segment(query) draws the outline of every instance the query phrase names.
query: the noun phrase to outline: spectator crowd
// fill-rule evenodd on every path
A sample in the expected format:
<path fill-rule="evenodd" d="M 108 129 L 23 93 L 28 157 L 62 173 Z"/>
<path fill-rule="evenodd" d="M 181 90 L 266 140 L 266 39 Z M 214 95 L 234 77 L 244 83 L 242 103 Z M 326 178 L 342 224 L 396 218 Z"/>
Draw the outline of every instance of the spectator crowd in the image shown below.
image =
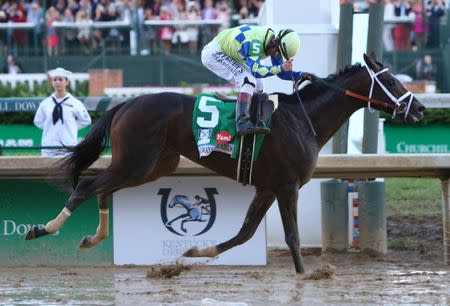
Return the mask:
<path fill-rule="evenodd" d="M 448 1 L 440 0 L 354 0 L 353 3 L 354 11 L 367 12 L 372 3 L 384 3 L 384 16 L 383 43 L 385 51 L 413 51 L 442 48 L 441 43 L 447 43 L 446 41 L 441 42 L 440 37 L 441 23 L 449 8 Z M 415 64 L 415 80 L 436 81 L 437 71 L 437 65 L 434 63 L 431 55 L 427 53 L 418 53 L 417 57 L 411 65 Z"/>
<path fill-rule="evenodd" d="M 175 46 L 182 46 L 194 53 L 199 50 L 199 42 L 206 43 L 222 29 L 230 27 L 230 23 L 234 16 L 240 19 L 252 19 L 257 17 L 258 13 L 264 2 L 263 0 L 123 0 L 46 0 L 47 7 L 43 8 L 41 0 L 0 0 L 0 23 L 27 23 L 32 24 L 32 29 L 0 28 L 1 55 L 10 54 L 17 55 L 18 50 L 28 46 L 40 46 L 45 42 L 49 56 L 69 54 L 74 52 L 88 54 L 96 50 L 103 44 L 110 46 L 112 50 L 118 50 L 122 47 L 131 43 L 132 37 L 140 37 L 140 54 L 145 55 L 162 50 L 167 54 Z M 146 20 L 198 20 L 199 24 L 163 25 L 145 25 Z M 92 22 L 106 22 L 115 21 L 125 22 L 130 27 L 93 27 Z M 217 25 L 201 25 L 201 20 L 217 20 Z M 74 23 L 78 27 L 69 27 L 70 23 Z"/>
<path fill-rule="evenodd" d="M 355 0 L 353 3 L 355 11 L 368 11 L 370 4 L 384 2 L 385 6 L 384 11 L 384 17 L 385 21 L 383 37 L 384 45 L 384 49 L 387 51 L 415 50 L 423 48 L 440 48 L 440 26 L 442 18 L 445 16 L 448 9 L 448 3 L 443 0 Z"/>

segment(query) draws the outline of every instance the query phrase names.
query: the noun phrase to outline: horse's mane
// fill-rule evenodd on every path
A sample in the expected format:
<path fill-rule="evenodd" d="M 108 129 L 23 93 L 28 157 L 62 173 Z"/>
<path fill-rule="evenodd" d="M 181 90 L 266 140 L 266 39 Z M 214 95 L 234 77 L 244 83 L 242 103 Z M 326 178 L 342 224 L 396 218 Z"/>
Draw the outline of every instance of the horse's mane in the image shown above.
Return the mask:
<path fill-rule="evenodd" d="M 174 196 L 172 197 L 174 198 L 178 198 L 187 199 L 189 198 L 185 195 L 176 195 Z"/>
<path fill-rule="evenodd" d="M 314 99 L 315 98 L 324 92 L 324 86 L 321 82 L 315 81 L 311 82 L 313 83 L 308 84 L 304 87 L 298 91 L 299 94 L 303 102 Z M 334 73 L 327 76 L 324 80 L 328 82 L 333 83 L 338 79 L 348 74 L 352 74 L 358 71 L 362 67 L 360 63 L 355 64 L 346 66 L 343 70 L 342 68 L 338 73 Z M 291 94 L 277 93 L 280 97 L 279 101 L 282 103 L 293 104 L 298 104 L 298 99 L 295 92 Z"/>

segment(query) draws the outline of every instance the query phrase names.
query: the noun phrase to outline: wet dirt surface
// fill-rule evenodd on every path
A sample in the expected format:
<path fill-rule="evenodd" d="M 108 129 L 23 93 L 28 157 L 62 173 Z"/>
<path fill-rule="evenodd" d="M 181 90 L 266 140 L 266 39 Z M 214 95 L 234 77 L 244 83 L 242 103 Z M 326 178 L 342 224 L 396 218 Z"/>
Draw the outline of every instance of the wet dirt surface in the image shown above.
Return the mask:
<path fill-rule="evenodd" d="M 150 278 L 146 276 L 152 267 L 138 267 L 52 268 L 44 267 L 0 268 L 0 304 L 5 305 L 114 305 L 200 305 L 202 299 L 207 298 L 230 302 L 244 302 L 250 305 L 317 305 L 322 304 L 345 305 L 378 304 L 420 304 L 445 305 L 450 304 L 450 270 L 440 260 L 430 260 L 412 252 L 391 252 L 383 258 L 374 258 L 358 253 L 304 256 L 307 273 L 328 263 L 335 267 L 334 279 L 306 280 L 295 274 L 289 253 L 285 251 L 270 251 L 270 265 L 257 267 L 201 266 L 193 266 L 191 270 L 181 272 L 179 276 L 168 278 Z"/>
<path fill-rule="evenodd" d="M 165 278 L 151 273 L 152 267 L 133 266 L 123 267 L 94 267 L 90 268 L 70 267 L 59 268 L 45 267 L 28 267 L 0 268 L 0 305 L 197 305 L 201 305 L 201 301 L 207 298 L 229 302 L 241 302 L 251 305 L 359 305 L 363 304 L 382 305 L 403 304 L 450 305 L 450 267 L 443 264 L 442 241 L 434 241 L 432 237 L 426 236 L 429 248 L 403 251 L 391 250 L 384 257 L 373 257 L 357 252 L 342 254 L 303 255 L 307 274 L 325 267 L 329 270 L 334 268 L 331 274 L 332 278 L 310 279 L 295 274 L 290 253 L 284 250 L 270 250 L 269 255 L 269 264 L 265 266 L 213 266 L 195 265 L 188 269 L 181 269 L 180 274 Z M 402 234 L 412 221 L 388 220 L 388 233 L 392 236 L 396 228 L 403 227 Z M 410 231 L 410 238 L 423 235 L 421 230 Z"/>

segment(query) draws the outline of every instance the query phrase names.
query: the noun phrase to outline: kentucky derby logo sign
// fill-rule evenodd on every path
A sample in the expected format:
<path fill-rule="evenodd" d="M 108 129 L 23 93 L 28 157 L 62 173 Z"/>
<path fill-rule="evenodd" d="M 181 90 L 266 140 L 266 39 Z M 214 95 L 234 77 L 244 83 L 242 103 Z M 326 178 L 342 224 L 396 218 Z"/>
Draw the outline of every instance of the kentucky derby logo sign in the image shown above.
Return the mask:
<path fill-rule="evenodd" d="M 216 188 L 204 188 L 206 196 L 197 195 L 192 199 L 185 195 L 178 194 L 171 197 L 170 198 L 171 188 L 160 188 L 157 194 L 161 196 L 161 218 L 163 223 L 168 230 L 173 233 L 180 236 L 198 236 L 207 232 L 214 224 L 216 217 L 216 205 L 214 195 L 218 193 Z"/>

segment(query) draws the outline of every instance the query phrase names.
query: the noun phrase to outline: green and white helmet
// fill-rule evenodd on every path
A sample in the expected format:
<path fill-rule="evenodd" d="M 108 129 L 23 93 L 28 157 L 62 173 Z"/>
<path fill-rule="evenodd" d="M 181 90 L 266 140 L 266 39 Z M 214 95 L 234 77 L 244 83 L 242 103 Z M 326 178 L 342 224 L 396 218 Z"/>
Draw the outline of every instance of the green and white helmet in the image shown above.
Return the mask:
<path fill-rule="evenodd" d="M 297 53 L 300 47 L 300 41 L 297 33 L 292 30 L 288 29 L 284 29 L 286 30 L 280 30 L 277 36 L 278 44 L 281 55 L 286 59 L 290 59 L 294 57 Z"/>

